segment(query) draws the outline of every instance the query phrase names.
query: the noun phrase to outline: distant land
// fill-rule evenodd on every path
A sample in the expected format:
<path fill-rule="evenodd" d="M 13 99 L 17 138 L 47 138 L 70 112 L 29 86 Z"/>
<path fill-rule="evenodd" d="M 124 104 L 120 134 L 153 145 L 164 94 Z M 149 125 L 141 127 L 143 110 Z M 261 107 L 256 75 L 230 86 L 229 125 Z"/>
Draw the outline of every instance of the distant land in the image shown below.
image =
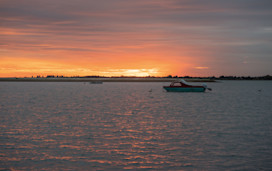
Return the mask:
<path fill-rule="evenodd" d="M 62 76 L 48 75 L 45 77 L 41 76 L 31 77 L 18 77 L 0 78 L 0 81 L 14 81 L 21 82 L 19 81 L 36 82 L 170 82 L 174 81 L 178 79 L 183 79 L 189 82 L 215 82 L 218 80 L 272 80 L 272 76 L 268 75 L 264 76 L 254 77 L 249 76 L 245 77 L 244 76 L 240 77 L 235 76 L 205 77 L 194 77 L 186 76 L 182 77 L 169 75 L 165 77 L 156 77 L 150 76 L 146 77 L 126 76 L 115 77 L 93 76 L 74 76 L 70 77 Z"/>

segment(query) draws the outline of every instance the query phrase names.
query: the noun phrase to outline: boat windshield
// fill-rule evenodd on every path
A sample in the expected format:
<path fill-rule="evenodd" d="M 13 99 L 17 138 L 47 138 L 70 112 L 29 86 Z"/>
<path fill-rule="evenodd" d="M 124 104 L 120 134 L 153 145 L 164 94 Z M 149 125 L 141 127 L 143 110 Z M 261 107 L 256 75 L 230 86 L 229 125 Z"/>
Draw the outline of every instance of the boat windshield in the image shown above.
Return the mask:
<path fill-rule="evenodd" d="M 190 84 L 183 79 L 180 79 L 179 81 L 184 84 L 187 85 L 188 85 Z"/>
<path fill-rule="evenodd" d="M 181 79 L 182 80 L 179 80 L 172 82 L 170 86 L 190 86 L 190 84 L 188 84 L 185 80 Z"/>

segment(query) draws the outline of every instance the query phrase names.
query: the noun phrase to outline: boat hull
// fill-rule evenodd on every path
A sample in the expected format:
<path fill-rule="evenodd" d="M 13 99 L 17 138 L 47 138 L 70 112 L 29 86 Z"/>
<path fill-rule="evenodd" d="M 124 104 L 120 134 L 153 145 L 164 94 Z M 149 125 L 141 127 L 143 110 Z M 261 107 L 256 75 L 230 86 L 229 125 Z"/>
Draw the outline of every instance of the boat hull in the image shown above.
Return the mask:
<path fill-rule="evenodd" d="M 162 87 L 168 92 L 205 92 L 206 88 L 202 87 Z"/>

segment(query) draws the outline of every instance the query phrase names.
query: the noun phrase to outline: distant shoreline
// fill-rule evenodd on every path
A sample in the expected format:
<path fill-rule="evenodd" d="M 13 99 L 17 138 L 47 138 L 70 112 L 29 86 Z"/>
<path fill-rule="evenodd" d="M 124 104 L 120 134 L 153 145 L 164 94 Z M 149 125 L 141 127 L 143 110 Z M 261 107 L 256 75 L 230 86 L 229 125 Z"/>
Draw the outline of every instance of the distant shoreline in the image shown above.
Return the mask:
<path fill-rule="evenodd" d="M 41 77 L 12 77 L 0 78 L 0 82 L 171 82 L 182 79 L 186 80 L 188 82 L 215 82 L 227 80 L 272 80 L 272 76 L 269 75 L 257 77 L 249 77 L 251 76 L 245 77 L 228 76 L 212 77 L 181 77 L 172 77 L 171 75 L 167 77 L 104 77 L 96 76 L 74 77 L 53 76 Z"/>
<path fill-rule="evenodd" d="M 121 78 L 123 77 L 117 78 L 68 78 L 64 77 L 66 78 L 0 78 L 0 81 L 5 82 L 172 82 L 182 78 Z M 216 82 L 215 80 L 211 79 L 204 79 L 188 78 L 183 79 L 189 82 Z"/>

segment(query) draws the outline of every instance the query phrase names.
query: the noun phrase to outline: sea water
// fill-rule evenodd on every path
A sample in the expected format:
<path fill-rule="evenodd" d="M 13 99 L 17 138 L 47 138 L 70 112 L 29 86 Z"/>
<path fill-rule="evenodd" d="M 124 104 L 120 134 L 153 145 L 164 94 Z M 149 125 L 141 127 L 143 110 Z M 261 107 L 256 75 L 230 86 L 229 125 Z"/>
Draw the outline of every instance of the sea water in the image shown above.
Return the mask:
<path fill-rule="evenodd" d="M 80 82 L 0 82 L 0 170 L 152 170 L 272 170 L 272 81 L 223 81 L 219 83 L 207 83 L 214 90 L 203 93 L 167 93 L 161 87 L 169 83 L 114 83 L 92 84 Z"/>

